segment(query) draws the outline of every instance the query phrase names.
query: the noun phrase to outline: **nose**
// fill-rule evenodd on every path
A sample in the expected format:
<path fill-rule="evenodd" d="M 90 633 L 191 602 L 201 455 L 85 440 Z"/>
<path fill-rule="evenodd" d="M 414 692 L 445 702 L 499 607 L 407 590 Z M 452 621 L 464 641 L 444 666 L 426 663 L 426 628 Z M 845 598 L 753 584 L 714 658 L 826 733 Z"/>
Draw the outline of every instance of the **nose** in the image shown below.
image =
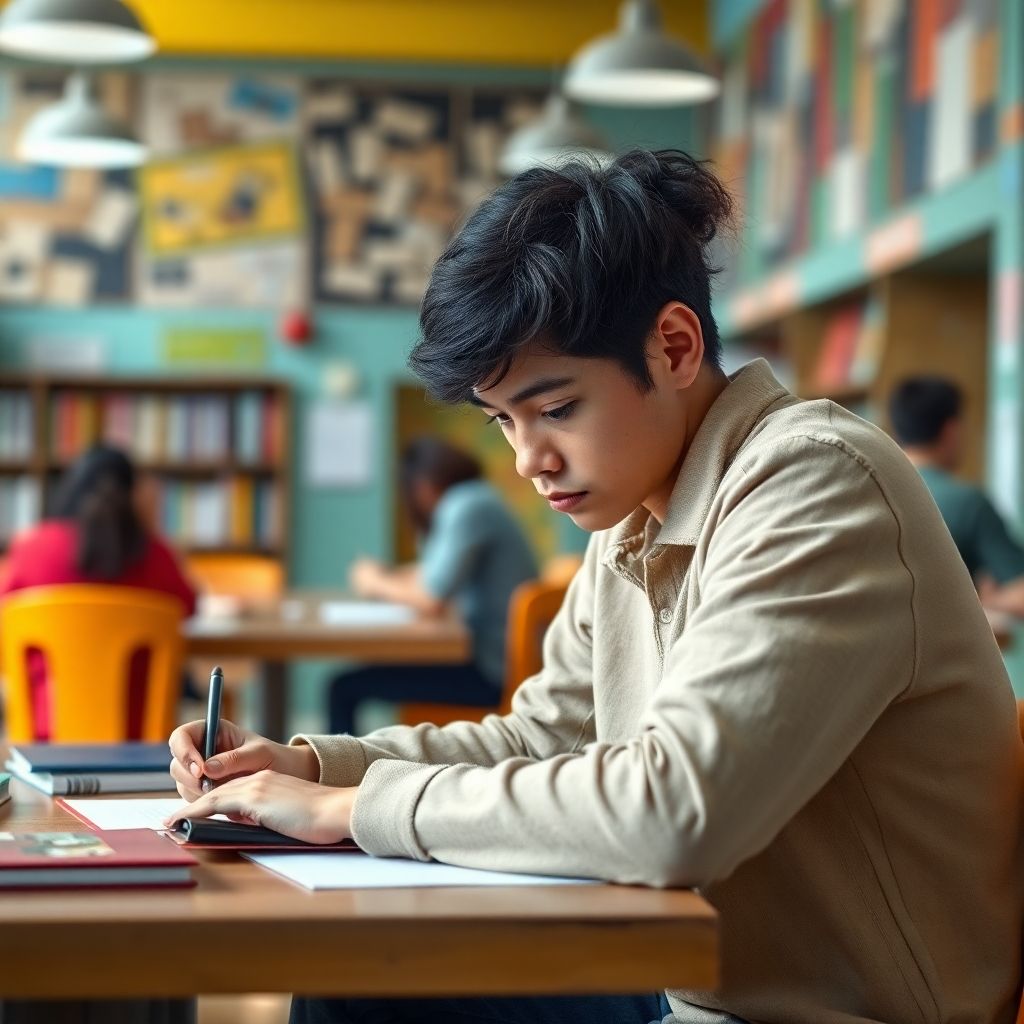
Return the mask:
<path fill-rule="evenodd" d="M 520 431 L 515 440 L 516 472 L 525 479 L 535 479 L 545 473 L 557 473 L 562 467 L 562 459 L 550 439 L 546 437 L 544 431 Z"/>

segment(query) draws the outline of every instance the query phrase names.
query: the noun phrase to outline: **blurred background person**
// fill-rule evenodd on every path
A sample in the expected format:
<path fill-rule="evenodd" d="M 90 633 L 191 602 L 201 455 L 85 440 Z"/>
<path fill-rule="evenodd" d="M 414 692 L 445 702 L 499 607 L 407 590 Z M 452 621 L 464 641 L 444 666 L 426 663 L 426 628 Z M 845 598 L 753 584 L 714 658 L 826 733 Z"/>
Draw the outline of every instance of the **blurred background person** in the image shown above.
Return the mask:
<path fill-rule="evenodd" d="M 918 376 L 905 379 L 893 390 L 889 405 L 890 418 L 896 438 L 912 463 L 916 466 L 933 497 L 961 555 L 977 586 L 983 603 L 989 609 L 1024 617 L 1024 548 L 1011 534 L 1004 520 L 981 488 L 955 476 L 961 461 L 964 441 L 963 396 L 957 384 L 938 376 Z"/>
<path fill-rule="evenodd" d="M 471 632 L 473 655 L 469 663 L 446 665 L 377 665 L 342 673 L 332 681 L 330 695 L 330 731 L 352 734 L 358 705 L 365 700 L 422 701 L 496 707 L 500 700 L 504 676 L 506 619 L 510 594 L 519 584 L 538 575 L 537 561 L 521 528 L 494 488 L 483 478 L 481 465 L 473 456 L 436 437 L 424 436 L 411 441 L 400 457 L 400 481 L 403 503 L 421 540 L 421 558 L 414 564 L 390 567 L 370 559 L 359 559 L 350 570 L 350 583 L 357 596 L 403 603 L 426 615 L 437 615 L 453 604 Z"/>
<path fill-rule="evenodd" d="M 151 529 L 152 493 L 141 484 L 132 461 L 120 449 L 95 444 L 69 467 L 58 488 L 53 516 L 18 535 L 12 543 L 0 586 L 0 595 L 34 587 L 81 583 L 137 587 L 169 594 L 181 600 L 184 616 L 194 614 L 197 595 L 168 545 Z M 38 739 L 49 738 L 46 662 L 41 651 L 30 651 L 28 668 Z M 140 651 L 131 665 L 130 679 L 146 681 L 148 651 Z"/>

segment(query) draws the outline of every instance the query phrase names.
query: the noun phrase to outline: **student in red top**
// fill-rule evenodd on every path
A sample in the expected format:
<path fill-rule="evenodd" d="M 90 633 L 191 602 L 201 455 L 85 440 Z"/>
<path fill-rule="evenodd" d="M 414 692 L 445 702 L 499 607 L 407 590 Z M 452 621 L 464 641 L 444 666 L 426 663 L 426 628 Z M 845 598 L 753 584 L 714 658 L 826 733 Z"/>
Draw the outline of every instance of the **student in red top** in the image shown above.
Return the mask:
<path fill-rule="evenodd" d="M 0 582 L 0 594 L 38 586 L 77 583 L 101 583 L 138 587 L 167 593 L 181 599 L 184 616 L 195 612 L 196 595 L 169 547 L 146 525 L 135 468 L 129 458 L 118 449 L 97 444 L 86 452 L 72 465 L 61 482 L 55 505 L 55 516 L 22 533 L 12 543 L 4 575 Z M 49 710 L 46 695 L 46 664 L 42 652 L 28 652 L 36 735 L 39 740 L 49 739 Z M 145 677 L 146 664 L 137 660 L 132 663 L 132 680 Z"/>

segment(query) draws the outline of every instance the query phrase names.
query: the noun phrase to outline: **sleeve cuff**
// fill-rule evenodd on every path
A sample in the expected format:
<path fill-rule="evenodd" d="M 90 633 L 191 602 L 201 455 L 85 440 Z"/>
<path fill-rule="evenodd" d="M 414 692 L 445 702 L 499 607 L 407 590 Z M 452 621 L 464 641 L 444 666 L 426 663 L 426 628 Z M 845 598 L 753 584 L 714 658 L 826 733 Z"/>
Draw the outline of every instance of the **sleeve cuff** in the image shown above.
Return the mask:
<path fill-rule="evenodd" d="M 366 761 L 361 742 L 357 738 L 345 735 L 313 735 L 299 734 L 290 739 L 290 745 L 309 745 L 314 751 L 320 766 L 319 782 L 324 785 L 335 787 L 343 787 L 356 786 L 360 784 L 367 770 Z"/>
<path fill-rule="evenodd" d="M 442 765 L 425 765 L 403 761 L 377 760 L 366 770 L 358 791 L 352 813 L 351 825 L 352 837 L 362 850 L 375 856 L 399 856 L 425 861 L 430 859 L 429 852 L 421 846 L 416 835 L 414 819 L 417 806 L 424 791 L 431 780 L 448 766 Z"/>

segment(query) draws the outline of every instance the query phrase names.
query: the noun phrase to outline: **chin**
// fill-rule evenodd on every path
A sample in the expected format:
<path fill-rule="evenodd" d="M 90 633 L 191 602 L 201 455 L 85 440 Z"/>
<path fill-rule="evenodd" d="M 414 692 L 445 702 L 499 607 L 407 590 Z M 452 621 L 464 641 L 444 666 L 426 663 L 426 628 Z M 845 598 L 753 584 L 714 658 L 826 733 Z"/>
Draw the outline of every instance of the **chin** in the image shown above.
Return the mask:
<path fill-rule="evenodd" d="M 575 514 L 570 513 L 569 517 L 580 528 L 589 532 L 596 532 L 613 528 L 629 516 L 629 512 L 619 515 L 610 511 L 588 509 Z"/>

